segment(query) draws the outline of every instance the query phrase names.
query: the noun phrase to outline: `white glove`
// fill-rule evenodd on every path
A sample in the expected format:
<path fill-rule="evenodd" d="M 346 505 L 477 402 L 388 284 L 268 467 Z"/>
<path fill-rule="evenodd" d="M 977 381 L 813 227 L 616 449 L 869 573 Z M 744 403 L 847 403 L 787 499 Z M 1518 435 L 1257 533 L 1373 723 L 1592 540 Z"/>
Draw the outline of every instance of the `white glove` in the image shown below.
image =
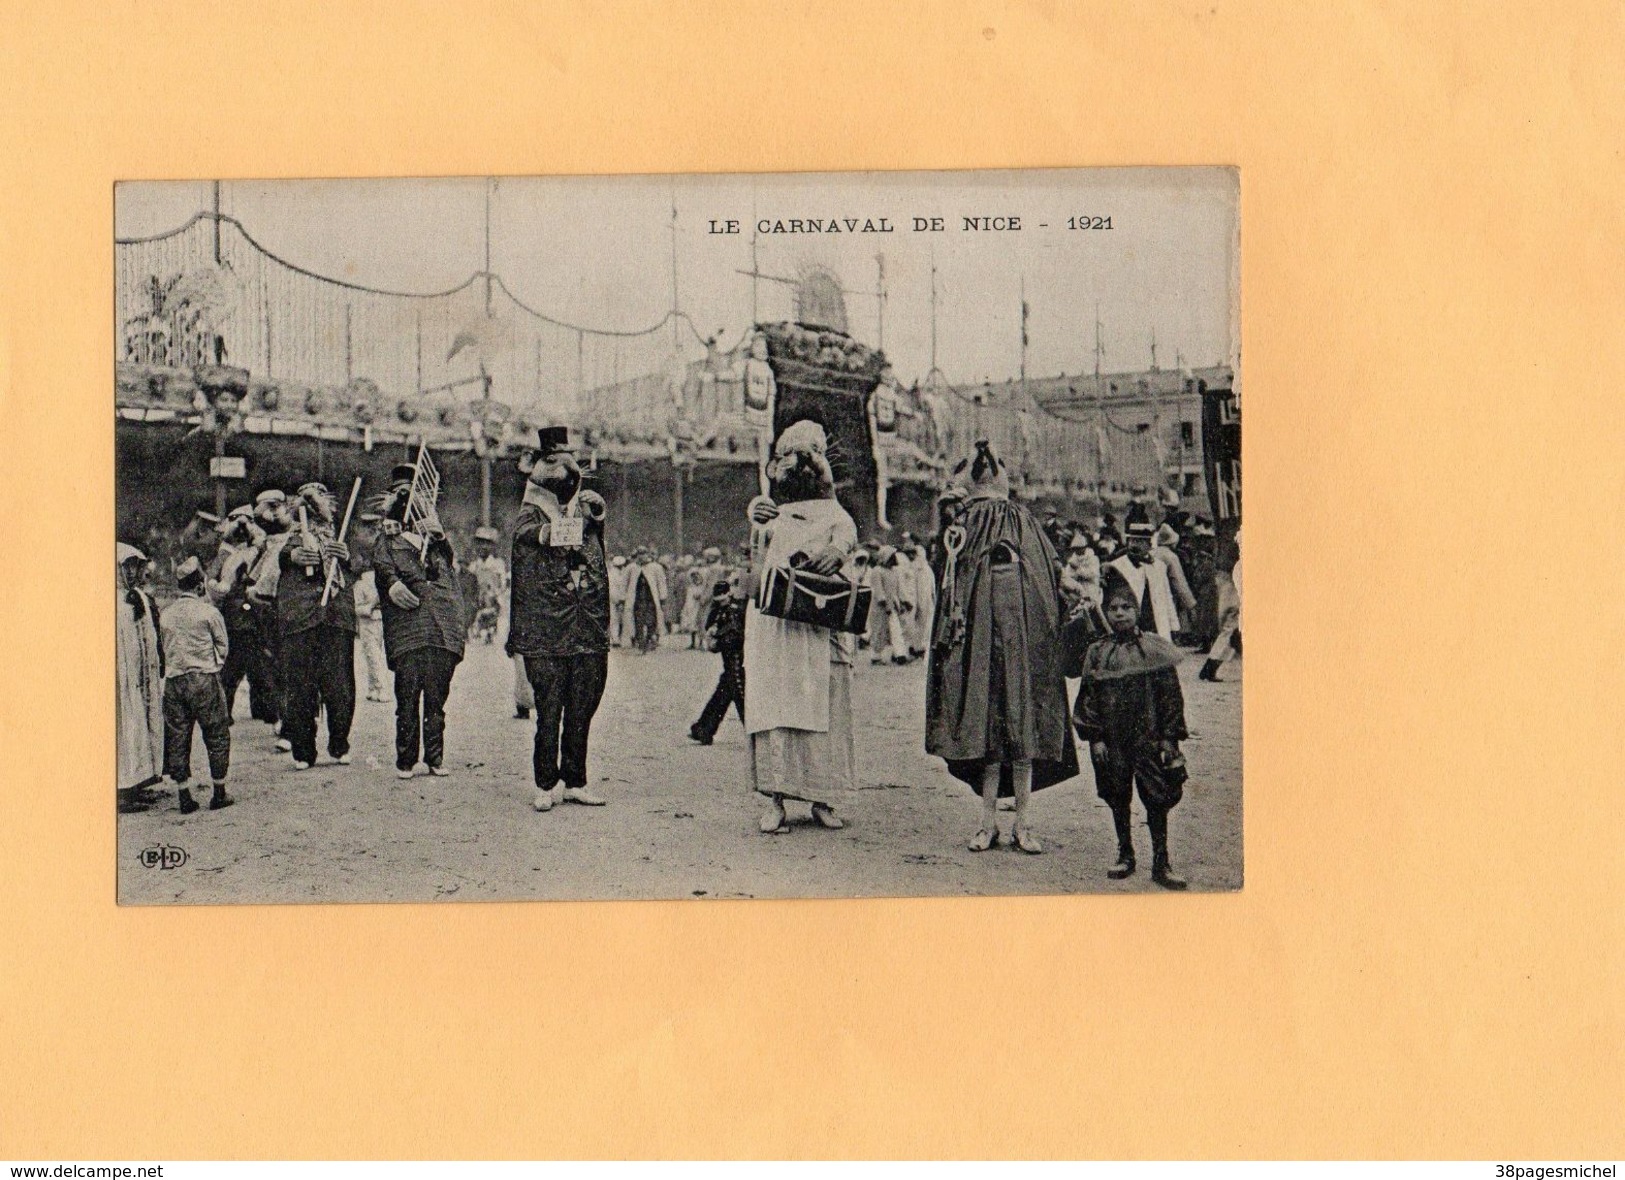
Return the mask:
<path fill-rule="evenodd" d="M 390 585 L 388 592 L 391 601 L 397 606 L 403 609 L 413 609 L 418 607 L 421 601 L 404 582 L 396 581 Z"/>

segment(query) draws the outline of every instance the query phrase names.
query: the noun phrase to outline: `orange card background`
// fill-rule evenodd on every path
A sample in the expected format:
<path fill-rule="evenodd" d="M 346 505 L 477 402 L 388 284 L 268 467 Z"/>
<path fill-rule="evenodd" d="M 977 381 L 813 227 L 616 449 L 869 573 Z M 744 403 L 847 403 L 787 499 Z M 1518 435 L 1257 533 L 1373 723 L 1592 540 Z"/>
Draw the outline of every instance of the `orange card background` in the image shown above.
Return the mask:
<path fill-rule="evenodd" d="M 1464 5 L 1355 3 L 519 4 L 69 2 L 0 2 L 0 651 L 0 960 L 0 1158 L 880 1155 L 1618 1157 L 1625 1153 L 1625 883 L 1621 821 L 1625 495 L 1623 10 L 1615 3 Z M 1016 167 L 1117 163 L 1240 165 L 1247 485 L 1246 890 L 1234 897 L 120 909 L 113 906 L 111 209 L 115 178 Z"/>

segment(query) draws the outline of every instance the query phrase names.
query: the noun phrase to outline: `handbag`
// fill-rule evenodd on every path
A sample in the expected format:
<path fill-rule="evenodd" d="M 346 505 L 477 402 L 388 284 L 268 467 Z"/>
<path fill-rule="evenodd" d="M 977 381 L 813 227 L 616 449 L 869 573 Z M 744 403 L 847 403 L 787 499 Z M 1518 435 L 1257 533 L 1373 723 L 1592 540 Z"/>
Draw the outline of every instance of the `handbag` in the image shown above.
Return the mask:
<path fill-rule="evenodd" d="M 856 585 L 842 577 L 815 574 L 802 569 L 774 567 L 766 571 L 757 600 L 758 609 L 762 614 L 846 633 L 861 634 L 867 631 L 872 592 L 869 587 Z"/>

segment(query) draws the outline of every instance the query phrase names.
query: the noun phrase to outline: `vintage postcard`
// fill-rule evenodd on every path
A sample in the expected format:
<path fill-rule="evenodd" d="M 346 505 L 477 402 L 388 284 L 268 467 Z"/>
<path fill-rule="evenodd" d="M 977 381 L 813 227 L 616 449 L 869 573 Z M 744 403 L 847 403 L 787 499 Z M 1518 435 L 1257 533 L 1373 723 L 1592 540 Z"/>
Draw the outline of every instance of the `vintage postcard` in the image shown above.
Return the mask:
<path fill-rule="evenodd" d="M 117 895 L 133 904 L 887 896 L 1237 890 L 1243 882 L 1238 173 L 1222 167 L 997 172 L 121 182 L 115 196 Z"/>

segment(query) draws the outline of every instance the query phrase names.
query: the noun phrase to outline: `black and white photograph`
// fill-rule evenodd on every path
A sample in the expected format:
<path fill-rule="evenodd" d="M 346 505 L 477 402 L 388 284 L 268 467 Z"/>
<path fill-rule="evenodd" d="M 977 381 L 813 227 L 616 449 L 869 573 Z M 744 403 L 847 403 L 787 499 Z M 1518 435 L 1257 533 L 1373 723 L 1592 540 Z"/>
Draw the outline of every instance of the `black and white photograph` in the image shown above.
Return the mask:
<path fill-rule="evenodd" d="M 1219 166 L 974 172 L 124 181 L 114 191 L 117 880 L 122 905 L 885 897 L 1238 891 L 1243 883 L 1239 173 Z"/>

